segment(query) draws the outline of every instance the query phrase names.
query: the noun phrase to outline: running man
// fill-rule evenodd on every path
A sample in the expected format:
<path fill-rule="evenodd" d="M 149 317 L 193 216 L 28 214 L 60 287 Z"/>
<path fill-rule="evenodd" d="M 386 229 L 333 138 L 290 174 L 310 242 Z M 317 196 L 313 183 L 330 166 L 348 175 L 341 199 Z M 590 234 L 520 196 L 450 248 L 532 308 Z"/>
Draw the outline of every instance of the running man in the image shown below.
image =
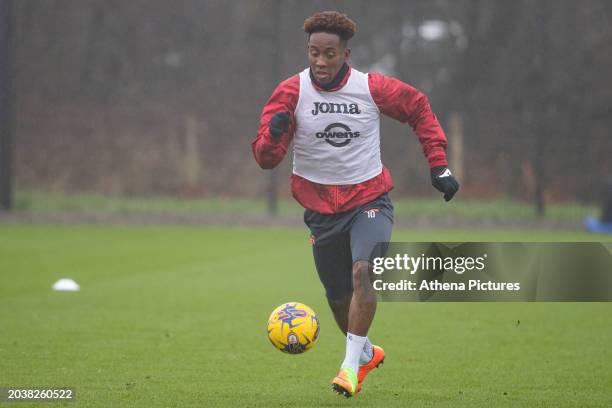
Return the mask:
<path fill-rule="evenodd" d="M 291 188 L 294 198 L 305 208 L 304 221 L 310 230 L 315 265 L 337 324 L 346 337 L 346 353 L 338 374 L 332 381 L 333 390 L 349 398 L 359 392 L 367 374 L 385 360 L 384 350 L 369 341 L 368 332 L 376 311 L 377 298 L 372 283 L 371 257 L 385 255 L 377 242 L 389 242 L 393 223 L 393 206 L 387 193 L 394 187 L 389 171 L 381 162 L 379 125 L 381 113 L 410 125 L 418 137 L 430 167 L 432 184 L 449 202 L 460 187 L 449 170 L 446 155 L 446 137 L 425 95 L 413 87 L 394 78 L 377 73 L 361 73 L 347 64 L 351 52 L 347 42 L 356 33 L 356 25 L 348 16 L 334 11 L 315 13 L 304 21 L 304 29 L 308 36 L 307 49 L 309 67 L 281 83 L 264 106 L 257 136 L 252 144 L 255 160 L 264 169 L 272 169 L 282 161 L 293 140 L 293 173 L 291 177 Z"/>

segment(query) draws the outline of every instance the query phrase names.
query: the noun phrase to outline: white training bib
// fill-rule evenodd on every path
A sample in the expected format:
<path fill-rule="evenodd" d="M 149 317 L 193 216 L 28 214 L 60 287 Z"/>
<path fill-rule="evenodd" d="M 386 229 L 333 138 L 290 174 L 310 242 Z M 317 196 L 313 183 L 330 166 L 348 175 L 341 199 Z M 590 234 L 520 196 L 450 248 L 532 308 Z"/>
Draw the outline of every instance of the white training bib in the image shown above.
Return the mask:
<path fill-rule="evenodd" d="M 380 154 L 380 113 L 370 94 L 367 74 L 351 69 L 350 77 L 344 87 L 334 92 L 319 91 L 313 86 L 308 68 L 300 73 L 300 91 L 295 113 L 296 127 L 294 138 L 294 146 L 293 173 L 318 184 L 339 185 L 355 184 L 371 179 L 382 172 L 382 164 Z"/>

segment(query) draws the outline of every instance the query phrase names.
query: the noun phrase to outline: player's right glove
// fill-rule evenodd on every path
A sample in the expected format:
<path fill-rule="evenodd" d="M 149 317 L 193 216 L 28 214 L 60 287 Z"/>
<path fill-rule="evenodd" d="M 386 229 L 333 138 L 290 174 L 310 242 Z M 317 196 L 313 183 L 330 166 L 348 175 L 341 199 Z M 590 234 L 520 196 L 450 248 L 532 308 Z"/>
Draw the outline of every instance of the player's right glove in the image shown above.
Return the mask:
<path fill-rule="evenodd" d="M 454 178 L 450 170 L 445 166 L 439 166 L 431 169 L 431 178 L 432 184 L 436 189 L 444 194 L 444 198 L 446 201 L 450 201 L 458 190 L 459 188 L 459 184 Z"/>
<path fill-rule="evenodd" d="M 289 112 L 279 112 L 274 115 L 270 121 L 269 130 L 273 138 L 278 139 L 280 138 L 282 134 L 288 131 L 291 120 Z"/>

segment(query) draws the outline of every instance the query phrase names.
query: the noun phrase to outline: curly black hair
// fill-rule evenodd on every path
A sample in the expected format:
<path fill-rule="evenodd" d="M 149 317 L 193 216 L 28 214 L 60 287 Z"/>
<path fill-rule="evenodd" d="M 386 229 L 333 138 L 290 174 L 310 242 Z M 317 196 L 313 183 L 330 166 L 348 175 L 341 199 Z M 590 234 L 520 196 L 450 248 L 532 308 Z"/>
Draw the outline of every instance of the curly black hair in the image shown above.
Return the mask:
<path fill-rule="evenodd" d="M 353 37 L 357 29 L 355 22 L 352 20 L 345 14 L 335 11 L 325 11 L 316 13 L 309 17 L 304 22 L 304 31 L 310 35 L 317 32 L 324 32 L 336 34 L 345 42 L 346 42 Z"/>

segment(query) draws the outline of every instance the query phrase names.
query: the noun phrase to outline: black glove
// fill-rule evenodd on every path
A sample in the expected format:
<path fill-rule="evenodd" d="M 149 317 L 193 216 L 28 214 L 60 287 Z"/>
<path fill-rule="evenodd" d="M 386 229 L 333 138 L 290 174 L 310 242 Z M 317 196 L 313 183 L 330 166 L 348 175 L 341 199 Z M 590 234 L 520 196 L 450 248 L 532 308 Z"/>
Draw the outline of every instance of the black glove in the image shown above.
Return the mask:
<path fill-rule="evenodd" d="M 288 131 L 291 119 L 289 112 L 279 112 L 274 115 L 270 122 L 269 129 L 271 134 L 273 138 L 278 139 L 280 138 L 282 134 Z"/>
<path fill-rule="evenodd" d="M 451 172 L 447 167 L 443 166 L 439 166 L 431 169 L 431 178 L 432 184 L 436 189 L 444 194 L 444 198 L 446 201 L 450 201 L 458 190 L 459 188 L 459 183 L 456 181 Z"/>

